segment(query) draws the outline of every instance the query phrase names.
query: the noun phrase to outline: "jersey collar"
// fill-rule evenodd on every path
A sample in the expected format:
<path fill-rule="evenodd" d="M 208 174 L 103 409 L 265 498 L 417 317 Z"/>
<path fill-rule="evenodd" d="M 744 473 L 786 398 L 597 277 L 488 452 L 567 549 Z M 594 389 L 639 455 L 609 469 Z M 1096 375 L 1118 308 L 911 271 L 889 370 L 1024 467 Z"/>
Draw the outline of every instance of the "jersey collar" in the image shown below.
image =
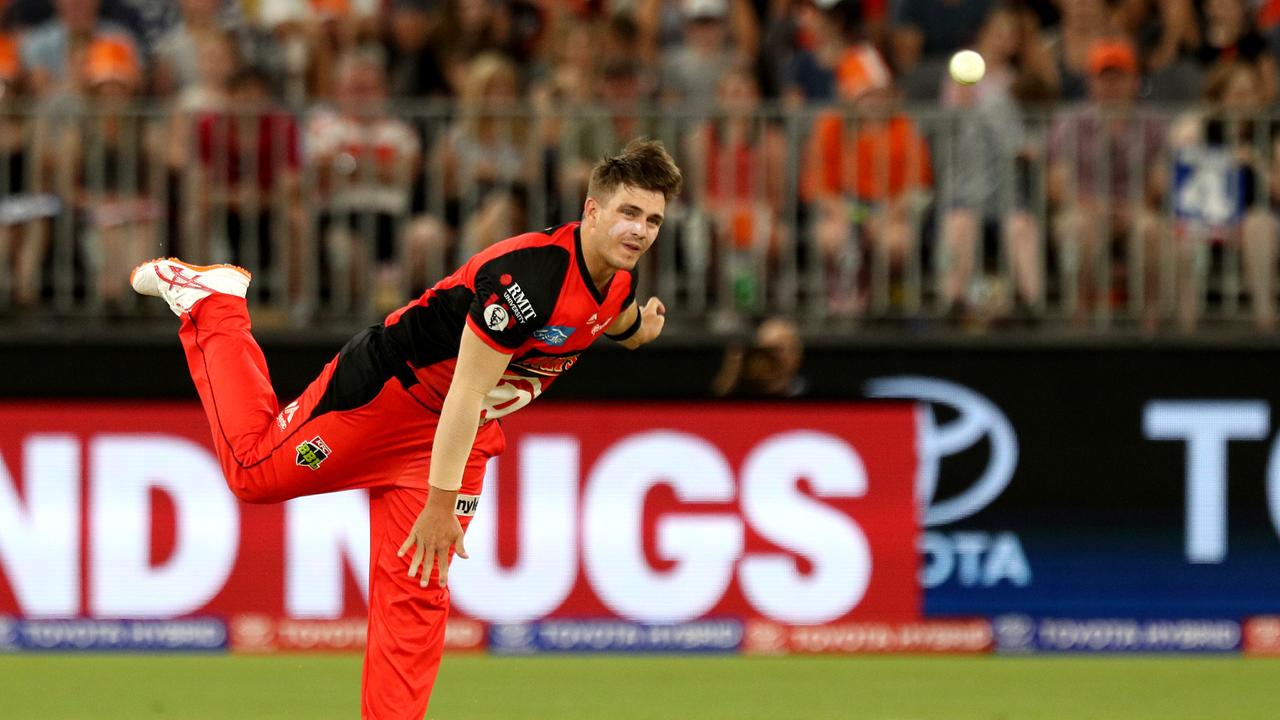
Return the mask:
<path fill-rule="evenodd" d="M 583 252 L 579 225 L 573 229 L 576 263 L 583 281 L 588 291 L 593 297 L 598 305 L 603 305 L 607 294 L 616 275 L 616 271 L 606 284 L 604 291 L 599 290 L 588 272 Z"/>

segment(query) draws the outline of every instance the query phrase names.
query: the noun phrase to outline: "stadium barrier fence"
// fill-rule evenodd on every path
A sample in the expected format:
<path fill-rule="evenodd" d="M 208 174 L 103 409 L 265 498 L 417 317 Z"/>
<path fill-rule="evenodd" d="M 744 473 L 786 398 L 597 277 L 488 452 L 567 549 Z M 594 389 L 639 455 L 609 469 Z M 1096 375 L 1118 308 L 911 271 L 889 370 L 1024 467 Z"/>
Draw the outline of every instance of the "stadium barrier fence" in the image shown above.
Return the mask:
<path fill-rule="evenodd" d="M 1008 316 L 1102 328 L 1150 327 L 1176 317 L 1188 328 L 1198 317 L 1265 326 L 1275 300 L 1274 121 L 1142 107 L 1126 115 L 1103 117 L 1078 107 L 1020 113 L 1012 107 L 794 110 L 762 107 L 699 112 L 684 108 L 499 109 L 417 103 L 349 115 L 323 108 L 172 112 L 163 107 L 57 103 L 38 107 L 7 106 L 0 114 L 0 236 L 0 316 L 69 319 L 149 317 L 159 311 L 129 295 L 122 278 L 138 259 L 167 254 L 239 263 L 258 273 L 250 295 L 265 325 L 308 327 L 332 322 L 365 323 L 438 279 L 478 249 L 507 235 L 578 219 L 590 164 L 635 134 L 661 138 L 686 170 L 686 192 L 669 208 L 662 240 L 642 263 L 643 292 L 659 294 L 687 332 L 731 331 L 766 311 L 794 315 L 815 331 L 848 332 L 869 322 L 953 318 L 981 324 Z"/>

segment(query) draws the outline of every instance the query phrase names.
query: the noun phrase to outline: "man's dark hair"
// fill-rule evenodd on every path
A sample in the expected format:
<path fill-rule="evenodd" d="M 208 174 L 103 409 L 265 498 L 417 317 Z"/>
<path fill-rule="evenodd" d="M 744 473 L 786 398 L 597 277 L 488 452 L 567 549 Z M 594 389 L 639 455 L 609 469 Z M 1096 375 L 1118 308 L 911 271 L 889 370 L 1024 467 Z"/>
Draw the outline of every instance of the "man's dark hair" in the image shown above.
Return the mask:
<path fill-rule="evenodd" d="M 681 191 L 683 183 L 682 173 L 660 141 L 643 138 L 638 138 L 628 143 L 618 155 L 604 158 L 593 167 L 586 195 L 601 202 L 605 201 L 623 186 L 662 193 L 668 202 Z"/>

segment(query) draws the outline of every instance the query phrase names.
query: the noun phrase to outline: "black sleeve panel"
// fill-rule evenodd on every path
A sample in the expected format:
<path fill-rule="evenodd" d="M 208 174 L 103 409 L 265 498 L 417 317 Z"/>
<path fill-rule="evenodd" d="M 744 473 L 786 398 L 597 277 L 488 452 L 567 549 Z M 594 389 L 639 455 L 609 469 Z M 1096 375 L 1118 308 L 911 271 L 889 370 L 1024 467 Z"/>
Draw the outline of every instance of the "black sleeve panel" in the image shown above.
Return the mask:
<path fill-rule="evenodd" d="M 551 316 L 561 291 L 570 262 L 570 255 L 564 248 L 552 245 L 518 249 L 491 259 L 476 270 L 474 281 L 475 296 L 469 310 L 470 317 L 491 342 L 508 349 L 516 349 L 530 337 L 533 332 L 545 326 Z"/>

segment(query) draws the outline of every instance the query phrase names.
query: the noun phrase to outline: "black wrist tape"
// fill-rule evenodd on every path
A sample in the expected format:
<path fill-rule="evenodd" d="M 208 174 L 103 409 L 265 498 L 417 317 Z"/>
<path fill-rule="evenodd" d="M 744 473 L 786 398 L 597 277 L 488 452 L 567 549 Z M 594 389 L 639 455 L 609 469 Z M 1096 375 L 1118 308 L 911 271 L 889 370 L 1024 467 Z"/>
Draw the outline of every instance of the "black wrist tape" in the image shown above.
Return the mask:
<path fill-rule="evenodd" d="M 642 322 L 642 314 L 638 310 L 636 319 L 627 329 L 620 333 L 616 334 L 611 334 L 605 333 L 610 339 L 619 342 L 627 340 L 634 335 L 640 329 Z"/>

